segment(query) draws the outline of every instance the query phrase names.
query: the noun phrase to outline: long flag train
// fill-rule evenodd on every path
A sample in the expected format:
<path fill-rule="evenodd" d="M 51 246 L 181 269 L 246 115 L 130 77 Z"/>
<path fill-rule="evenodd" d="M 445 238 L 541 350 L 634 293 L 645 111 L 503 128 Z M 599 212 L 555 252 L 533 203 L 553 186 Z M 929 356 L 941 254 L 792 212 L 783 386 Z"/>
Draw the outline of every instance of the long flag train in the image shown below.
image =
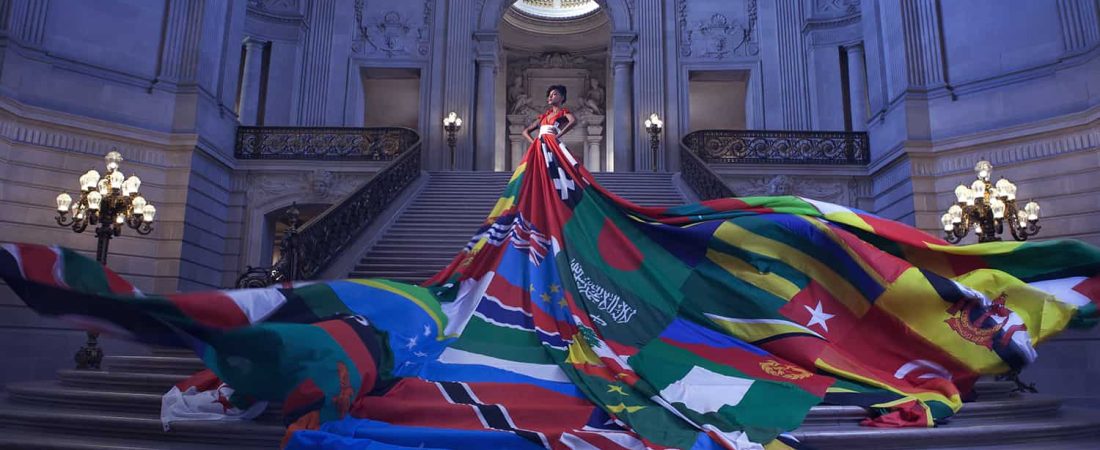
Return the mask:
<path fill-rule="evenodd" d="M 288 424 L 286 448 L 378 448 L 773 449 L 799 446 L 782 433 L 798 427 L 811 407 L 822 402 L 865 406 L 880 414 L 865 423 L 874 426 L 927 426 L 958 411 L 978 376 L 1020 368 L 1035 359 L 1034 345 L 1068 327 L 1091 327 L 1100 316 L 1100 249 L 1071 240 L 953 246 L 913 228 L 852 209 L 799 197 L 728 198 L 669 208 L 641 208 L 605 190 L 549 136 L 534 143 L 483 226 L 448 266 L 421 287 L 378 279 L 289 284 L 261 289 L 158 295 L 143 294 L 115 274 L 65 248 L 6 243 L 0 253 L 0 274 L 25 302 L 40 313 L 69 319 L 87 328 L 148 343 L 192 348 L 211 370 L 175 387 L 166 419 L 254 416 L 261 401 L 281 402 Z M 204 399 L 220 404 L 190 415 L 188 407 Z"/>

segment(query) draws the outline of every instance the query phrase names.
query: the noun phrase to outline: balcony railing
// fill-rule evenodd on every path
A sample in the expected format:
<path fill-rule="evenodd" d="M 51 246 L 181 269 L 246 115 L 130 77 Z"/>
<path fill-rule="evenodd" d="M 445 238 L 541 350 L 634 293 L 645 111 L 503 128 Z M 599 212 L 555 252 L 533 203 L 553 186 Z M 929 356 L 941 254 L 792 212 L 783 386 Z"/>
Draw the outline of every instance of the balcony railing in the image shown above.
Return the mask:
<path fill-rule="evenodd" d="M 332 127 L 238 127 L 235 156 L 240 159 L 317 160 L 342 160 L 383 161 L 396 159 L 405 149 L 411 148 L 420 139 L 415 130 L 398 127 L 354 128 Z"/>
<path fill-rule="evenodd" d="M 400 145 L 389 152 L 397 157 L 375 176 L 355 191 L 299 228 L 293 222 L 283 239 L 280 259 L 271 267 L 250 267 L 237 279 L 237 287 L 260 287 L 283 281 L 315 279 L 352 242 L 375 220 L 382 215 L 385 210 L 421 174 L 421 142 L 414 130 L 396 129 L 409 131 L 414 139 L 397 141 Z M 331 156 L 326 159 L 339 159 Z"/>
<path fill-rule="evenodd" d="M 867 164 L 869 160 L 869 148 L 867 134 L 863 132 L 774 131 L 750 130 L 701 130 L 690 133 L 683 138 L 683 144 L 705 163 L 806 164 Z"/>

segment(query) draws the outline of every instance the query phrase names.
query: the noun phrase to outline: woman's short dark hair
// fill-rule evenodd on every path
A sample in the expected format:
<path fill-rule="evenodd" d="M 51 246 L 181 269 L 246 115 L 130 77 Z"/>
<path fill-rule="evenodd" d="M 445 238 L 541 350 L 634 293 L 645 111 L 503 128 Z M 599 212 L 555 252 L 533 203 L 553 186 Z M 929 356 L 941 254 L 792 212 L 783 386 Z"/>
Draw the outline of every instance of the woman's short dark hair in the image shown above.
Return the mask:
<path fill-rule="evenodd" d="M 553 91 L 557 90 L 562 97 L 563 101 L 567 98 L 567 88 L 563 85 L 550 85 L 546 92 L 547 97 Z"/>

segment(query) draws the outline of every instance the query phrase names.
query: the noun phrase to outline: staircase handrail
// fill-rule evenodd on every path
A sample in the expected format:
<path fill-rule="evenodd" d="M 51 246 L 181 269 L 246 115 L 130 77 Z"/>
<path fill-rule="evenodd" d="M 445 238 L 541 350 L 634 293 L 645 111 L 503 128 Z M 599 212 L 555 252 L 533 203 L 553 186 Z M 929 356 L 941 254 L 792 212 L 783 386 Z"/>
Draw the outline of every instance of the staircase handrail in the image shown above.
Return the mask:
<path fill-rule="evenodd" d="M 686 146 L 704 162 L 711 163 L 804 164 L 854 164 L 867 165 L 870 156 L 867 132 L 827 131 L 753 130 L 725 130 L 709 129 L 691 132 L 682 139 L 682 145 Z"/>
<path fill-rule="evenodd" d="M 711 169 L 700 157 L 696 155 L 686 143 L 687 136 L 680 142 L 681 164 L 681 177 L 688 186 L 696 193 L 700 200 L 709 200 L 718 198 L 735 197 L 734 193 L 718 174 Z"/>
<path fill-rule="evenodd" d="M 241 126 L 237 128 L 237 141 L 234 156 L 239 159 L 250 159 L 348 161 L 381 161 L 392 160 L 421 140 L 418 134 L 414 129 L 403 127 L 371 127 L 365 128 L 343 127 L 263 127 Z"/>
<path fill-rule="evenodd" d="M 347 196 L 298 228 L 293 224 L 289 227 L 281 245 L 282 252 L 278 261 L 270 268 L 249 266 L 237 281 L 237 287 L 261 287 L 284 281 L 313 279 L 333 261 L 357 235 L 368 226 L 421 174 L 421 141 L 418 136 L 416 141 L 373 177 Z"/>

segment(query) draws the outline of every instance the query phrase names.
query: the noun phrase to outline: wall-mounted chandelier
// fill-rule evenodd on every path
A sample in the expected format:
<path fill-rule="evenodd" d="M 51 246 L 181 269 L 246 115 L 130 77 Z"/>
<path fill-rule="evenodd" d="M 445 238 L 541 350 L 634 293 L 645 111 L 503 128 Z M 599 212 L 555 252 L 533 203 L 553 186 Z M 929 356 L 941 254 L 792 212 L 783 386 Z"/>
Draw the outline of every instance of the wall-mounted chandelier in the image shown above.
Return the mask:
<path fill-rule="evenodd" d="M 974 166 L 977 178 L 969 187 L 962 183 L 954 189 L 957 200 L 941 218 L 946 240 L 952 243 L 958 243 L 972 230 L 980 242 L 1000 241 L 1006 226 L 1015 240 L 1023 241 L 1037 233 L 1040 228 L 1038 224 L 1040 207 L 1036 202 L 1030 201 L 1021 209 L 1017 208 L 1016 197 L 1017 187 L 1003 176 L 995 183 L 990 182 L 992 163 L 983 159 Z"/>

